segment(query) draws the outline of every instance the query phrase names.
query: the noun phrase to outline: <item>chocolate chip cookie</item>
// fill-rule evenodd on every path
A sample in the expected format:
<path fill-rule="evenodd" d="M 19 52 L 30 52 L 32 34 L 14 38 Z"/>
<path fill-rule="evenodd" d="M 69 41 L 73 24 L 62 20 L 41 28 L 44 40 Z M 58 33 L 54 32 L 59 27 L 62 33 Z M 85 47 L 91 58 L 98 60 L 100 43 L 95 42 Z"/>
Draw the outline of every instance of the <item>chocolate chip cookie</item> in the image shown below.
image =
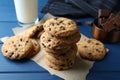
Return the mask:
<path fill-rule="evenodd" d="M 28 29 L 27 29 L 25 33 L 26 37 L 31 38 L 35 38 L 39 39 L 41 35 L 44 31 L 43 28 L 43 24 L 40 23 L 36 25 L 32 27 L 31 27 Z"/>
<path fill-rule="evenodd" d="M 44 47 L 42 48 L 54 49 L 52 50 L 56 49 L 55 50 L 63 49 L 70 46 L 67 45 L 63 43 L 65 42 L 61 39 L 61 40 L 56 38 L 52 35 L 48 34 L 49 33 L 44 32 L 41 37 L 41 39 L 40 37 L 41 45 Z"/>
<path fill-rule="evenodd" d="M 10 59 L 19 60 L 25 58 L 28 53 L 30 53 L 33 47 L 33 45 L 30 39 L 24 36 L 19 36 L 21 35 L 17 36 L 13 36 L 7 39 L 4 43 L 2 47 L 2 51 L 3 55 Z"/>
<path fill-rule="evenodd" d="M 44 30 L 48 33 L 55 36 L 60 37 L 64 37 L 72 35 L 78 31 L 78 30 L 77 26 L 75 22 L 71 20 L 66 18 L 60 17 L 59 18 L 55 17 L 56 18 L 52 18 L 46 21 L 43 26 Z"/>
<path fill-rule="evenodd" d="M 46 65 L 49 66 L 49 67 L 59 71 L 66 70 L 72 67 L 73 64 L 67 64 L 63 63 L 59 64 L 50 62 L 46 57 L 45 59 Z"/>
<path fill-rule="evenodd" d="M 85 59 L 94 61 L 95 60 L 99 60 L 103 59 L 106 53 L 106 49 L 103 43 L 95 39 L 85 39 L 81 41 L 78 43 L 78 51 L 80 56 Z"/>

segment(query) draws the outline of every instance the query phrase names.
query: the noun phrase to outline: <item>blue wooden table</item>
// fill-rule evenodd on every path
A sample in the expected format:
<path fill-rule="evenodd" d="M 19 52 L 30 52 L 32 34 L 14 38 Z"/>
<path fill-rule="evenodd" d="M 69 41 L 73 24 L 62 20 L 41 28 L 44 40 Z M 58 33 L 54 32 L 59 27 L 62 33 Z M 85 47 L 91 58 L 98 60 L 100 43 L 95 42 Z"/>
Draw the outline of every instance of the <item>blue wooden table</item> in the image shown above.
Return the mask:
<path fill-rule="evenodd" d="M 62 79 L 56 76 L 52 75 L 49 74 L 48 71 L 47 71 L 38 65 L 34 62 L 30 60 L 24 61 L 26 60 L 18 61 L 13 61 L 8 59 L 3 56 L 1 50 L 0 51 L 0 80 L 62 80 Z M 106 47 L 110 49 L 110 51 L 103 60 L 95 62 L 95 63 L 92 68 L 91 68 L 89 73 L 86 78 L 88 80 L 120 80 L 120 46 L 120 41 L 119 43 L 113 44 L 105 44 Z M 12 31 L 12 27 L 13 28 L 17 26 L 18 26 L 17 20 L 16 18 L 14 5 L 13 0 L 0 0 L 0 38 L 6 36 L 10 36 L 14 35 Z M 92 27 L 90 27 L 86 25 L 85 24 L 86 21 L 93 20 L 93 18 L 81 18 L 82 25 L 78 26 L 80 30 L 80 32 L 87 36 L 88 37 L 92 37 Z M 40 14 L 40 9 L 44 6 L 47 1 L 48 0 L 39 0 L 39 18 L 41 18 L 45 15 L 41 13 Z M 0 49 L 2 45 L 2 43 L 1 42 L 0 45 Z"/>

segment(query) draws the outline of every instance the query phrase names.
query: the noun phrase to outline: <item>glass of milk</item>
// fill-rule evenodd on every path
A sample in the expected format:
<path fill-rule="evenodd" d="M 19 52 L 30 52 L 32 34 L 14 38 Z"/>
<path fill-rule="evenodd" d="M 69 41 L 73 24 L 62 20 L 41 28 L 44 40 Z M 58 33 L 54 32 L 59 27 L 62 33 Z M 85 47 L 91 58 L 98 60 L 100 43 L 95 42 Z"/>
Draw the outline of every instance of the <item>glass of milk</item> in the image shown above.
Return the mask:
<path fill-rule="evenodd" d="M 31 26 L 35 24 L 38 20 L 38 0 L 14 0 L 15 7 L 17 19 L 18 19 L 18 22 L 20 26 Z"/>

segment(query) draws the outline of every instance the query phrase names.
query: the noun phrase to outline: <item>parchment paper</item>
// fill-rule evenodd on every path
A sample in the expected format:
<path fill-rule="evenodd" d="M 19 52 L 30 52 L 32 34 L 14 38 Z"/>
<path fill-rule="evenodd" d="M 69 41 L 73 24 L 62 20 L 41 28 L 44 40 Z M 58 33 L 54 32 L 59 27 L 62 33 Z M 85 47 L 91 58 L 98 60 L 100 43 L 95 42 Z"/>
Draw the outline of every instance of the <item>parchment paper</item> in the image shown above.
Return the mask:
<path fill-rule="evenodd" d="M 48 67 L 45 62 L 44 57 L 43 49 L 41 49 L 41 50 L 37 55 L 32 58 L 32 60 L 45 69 L 52 75 L 56 75 L 66 80 L 85 80 L 86 79 L 86 75 L 89 73 L 89 69 L 92 67 L 94 62 L 90 61 L 84 60 L 79 57 L 76 59 L 75 63 L 72 68 L 68 70 L 60 71 L 55 70 Z M 20 34 L 24 34 L 25 30 L 29 29 L 26 27 L 17 27 L 13 29 L 14 34 L 16 35 Z M 52 15 L 48 13 L 49 14 L 46 14 L 40 22 L 40 23 L 44 23 L 47 19 L 54 17 L 53 15 L 52 17 Z M 88 38 L 82 34 L 80 35 L 82 35 L 81 39 L 86 38 Z"/>

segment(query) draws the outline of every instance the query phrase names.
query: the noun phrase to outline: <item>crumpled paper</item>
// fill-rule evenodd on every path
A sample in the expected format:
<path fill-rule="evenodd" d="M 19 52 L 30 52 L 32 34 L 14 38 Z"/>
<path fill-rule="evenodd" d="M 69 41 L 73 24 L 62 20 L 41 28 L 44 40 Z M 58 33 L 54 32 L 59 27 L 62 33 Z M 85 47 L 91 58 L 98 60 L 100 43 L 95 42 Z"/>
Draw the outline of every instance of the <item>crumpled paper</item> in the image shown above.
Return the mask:
<path fill-rule="evenodd" d="M 85 80 L 86 79 L 86 75 L 89 73 L 89 69 L 92 67 L 94 62 L 92 61 L 90 61 L 84 60 L 79 57 L 76 59 L 75 63 L 71 69 L 62 71 L 58 71 L 48 67 L 45 62 L 43 50 L 42 48 L 41 50 L 37 55 L 32 58 L 32 60 L 45 69 L 52 75 L 56 75 L 66 80 Z M 29 29 L 26 27 L 17 27 L 12 29 L 15 35 L 24 34 L 25 30 Z M 47 14 L 42 18 L 44 19 L 41 19 L 40 23 L 44 23 L 47 19 L 54 17 L 53 15 L 52 17 L 52 15 L 48 13 L 49 14 Z M 87 38 L 87 37 L 81 34 L 82 35 L 81 39 L 86 38 Z"/>

